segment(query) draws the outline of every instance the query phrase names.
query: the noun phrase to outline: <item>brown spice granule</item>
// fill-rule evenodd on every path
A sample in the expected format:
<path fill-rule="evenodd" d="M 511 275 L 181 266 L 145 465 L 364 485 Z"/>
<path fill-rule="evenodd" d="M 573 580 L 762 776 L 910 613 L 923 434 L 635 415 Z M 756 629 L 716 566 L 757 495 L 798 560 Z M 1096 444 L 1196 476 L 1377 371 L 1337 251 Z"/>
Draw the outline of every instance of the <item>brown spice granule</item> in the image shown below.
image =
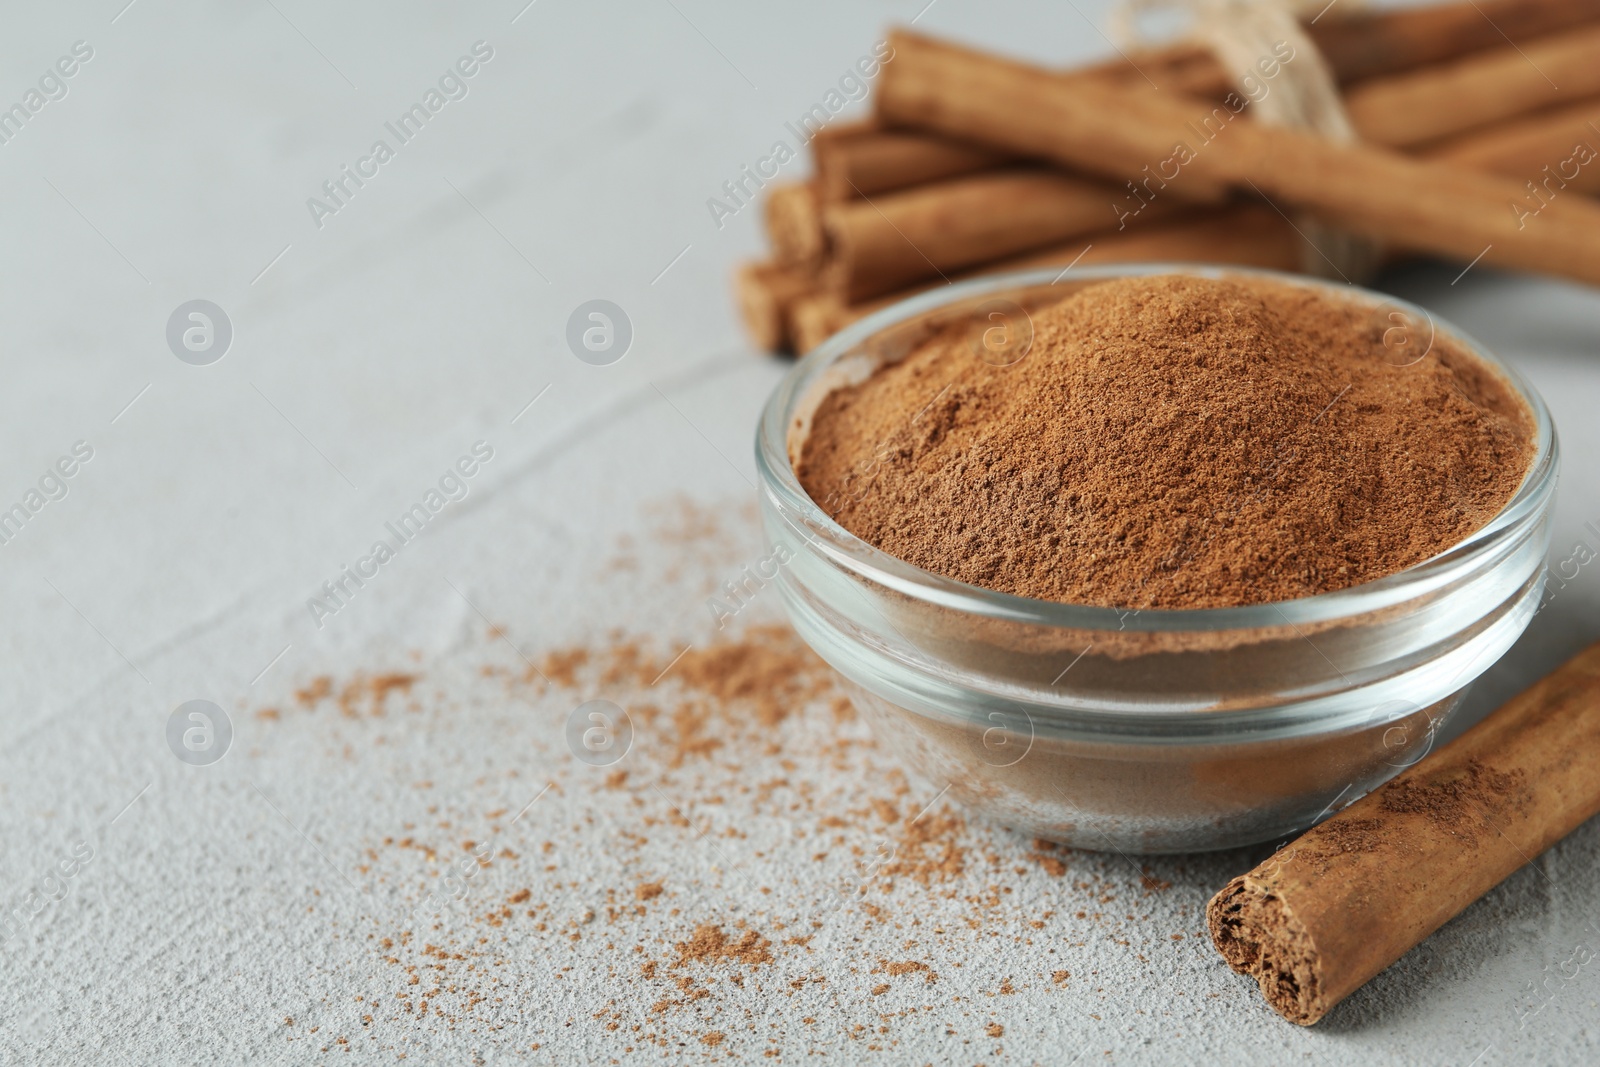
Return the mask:
<path fill-rule="evenodd" d="M 725 1033 L 718 1031 L 712 1031 L 701 1036 L 700 1040 L 703 1044 L 714 1047 L 721 1044 L 725 1038 Z"/>
<path fill-rule="evenodd" d="M 1150 869 L 1147 867 L 1142 870 L 1141 877 L 1141 886 L 1148 892 L 1158 892 L 1171 888 L 1171 881 L 1159 878 L 1152 873 Z"/>
<path fill-rule="evenodd" d="M 562 688 L 577 688 L 581 681 L 614 692 L 630 685 L 651 692 L 673 688 L 693 695 L 677 702 L 665 713 L 652 703 L 630 703 L 627 710 L 636 721 L 649 728 L 663 713 L 672 729 L 668 765 L 676 769 L 690 759 L 706 759 L 726 745 L 736 731 L 779 725 L 793 709 L 828 693 L 836 684 L 832 670 L 785 625 L 754 625 L 705 645 L 694 645 L 657 656 L 649 655 L 638 640 L 617 635 L 606 646 L 559 649 L 546 655 L 541 668 L 548 680 Z M 608 787 L 621 788 L 628 772 L 618 770 L 605 780 Z"/>
<path fill-rule="evenodd" d="M 917 901 L 940 896 L 952 908 L 969 901 L 973 938 L 1019 917 L 996 910 L 1011 888 L 989 884 L 990 873 L 1013 869 L 1027 850 L 1027 839 L 1000 837 L 977 853 L 968 842 L 989 840 L 904 779 L 871 743 L 836 737 L 829 703 L 841 698 L 831 670 L 784 627 L 746 624 L 696 645 L 699 664 L 760 664 L 798 675 L 768 688 L 798 694 L 778 730 L 763 728 L 750 689 L 693 669 L 679 677 L 682 661 L 651 687 L 683 646 L 616 632 L 585 648 L 587 659 L 574 670 L 573 687 L 626 705 L 639 731 L 625 793 L 613 792 L 611 776 L 587 767 L 557 781 L 556 797 L 570 791 L 638 811 L 635 829 L 618 831 L 618 846 L 630 850 L 665 840 L 693 842 L 704 833 L 741 841 L 750 817 L 784 816 L 813 826 L 817 841 L 850 871 L 828 871 L 851 887 L 860 907 L 801 922 L 788 914 L 797 887 L 808 909 L 815 882 L 772 880 L 771 899 L 784 910 L 743 912 L 756 931 L 742 923 L 704 924 L 707 913 L 677 899 L 646 906 L 678 869 L 658 853 L 626 863 L 619 880 L 565 864 L 554 878 L 543 860 L 569 851 L 569 839 L 528 843 L 520 869 L 510 849 L 495 848 L 495 866 L 505 859 L 508 883 L 470 883 L 485 905 L 471 910 L 475 930 L 434 928 L 433 943 L 396 930 L 371 945 L 392 968 L 395 1011 L 374 1021 L 454 1027 L 485 1022 L 478 1005 L 499 1003 L 493 968 L 512 967 L 543 973 L 545 950 L 577 954 L 551 976 L 559 982 L 602 971 L 618 981 L 651 986 L 638 1021 L 617 1026 L 619 1038 L 681 1050 L 686 1014 L 711 1023 L 742 1001 L 735 990 L 803 997 L 847 976 L 819 973 L 838 946 L 810 948 L 817 930 L 838 922 L 843 932 L 882 934 L 870 961 L 874 973 L 855 995 L 907 976 L 917 986 L 935 982 L 950 945 L 944 916 L 925 943 L 901 942 L 893 930 L 919 926 Z M 493 842 L 504 831 L 495 824 L 519 809 L 537 782 L 517 781 L 514 805 L 488 779 L 464 807 L 441 795 L 426 798 L 428 821 L 401 824 L 381 843 L 405 864 L 390 875 L 461 862 L 468 838 Z M 672 709 L 685 702 L 699 707 L 699 735 L 723 739 L 715 758 L 673 771 L 676 740 Z M 575 703 L 535 678 L 524 681 L 520 662 L 495 674 L 514 692 L 527 685 L 556 722 Z M 586 928 L 568 907 L 533 902 L 532 896 L 571 889 L 588 892 L 595 921 Z M 803 766 L 829 759 L 849 773 L 843 790 L 815 790 Z M 382 730 L 394 724 L 371 720 L 329 722 L 308 714 L 280 727 Z M 428 687 L 421 710 L 453 721 L 456 712 L 444 683 Z M 807 957 L 804 977 L 777 976 L 767 964 L 786 952 Z M 1062 857 L 1089 878 L 1093 860 L 1035 841 L 1036 850 Z M 1085 883 L 1043 885 L 1030 864 L 1025 879 L 1055 894 L 1099 890 Z M 747 1035 L 729 1030 L 716 1054 L 738 1052 Z M 879 952 L 927 951 L 926 961 L 885 959 Z M 928 882 L 935 890 L 889 884 L 899 875 Z M 620 1016 L 602 1012 L 593 1017 L 610 1032 Z M 635 696 L 646 694 L 661 703 L 647 715 Z M 407 776 L 395 789 L 433 789 Z M 1048 964 L 1040 957 L 1024 968 L 1031 977 Z M 720 655 L 722 645 L 745 646 L 740 655 Z M 708 808 L 726 816 L 706 826 Z M 987 971 L 982 988 L 994 990 L 994 974 Z M 347 686 L 342 678 L 330 684 L 334 695 Z M 881 858 L 893 864 L 886 871 L 871 866 Z M 750 855 L 731 843 L 729 855 Z M 883 1022 L 923 1010 L 912 1007 Z"/>
<path fill-rule="evenodd" d="M 388 695 L 393 691 L 408 692 L 417 680 L 418 675 L 403 673 L 387 673 L 369 677 L 358 675 L 344 685 L 336 699 L 342 715 L 349 718 L 360 718 L 364 702 L 369 715 L 379 716 L 385 713 Z M 332 691 L 331 679 L 324 677 L 316 679 L 311 688 L 297 693 L 303 704 L 312 705 Z"/>
<path fill-rule="evenodd" d="M 902 829 L 893 860 L 883 866 L 880 873 L 885 878 L 908 876 L 925 885 L 961 875 L 965 867 L 965 854 L 958 844 L 958 838 L 966 826 L 960 815 L 930 812 L 908 821 Z"/>
<path fill-rule="evenodd" d="M 985 1026 L 985 1033 L 991 1038 L 1001 1038 L 1004 1034 L 1004 1028 L 1002 1024 L 991 1022 Z"/>
<path fill-rule="evenodd" d="M 1330 821 L 1321 826 L 1320 846 L 1335 853 L 1374 851 L 1383 841 L 1382 826 L 1378 820 L 1347 817 L 1343 819 Z"/>
<path fill-rule="evenodd" d="M 926 984 L 931 984 L 937 981 L 938 975 L 927 964 L 920 961 L 907 961 L 897 962 L 881 961 L 882 969 L 892 977 L 897 977 L 912 973 L 924 973 Z"/>
<path fill-rule="evenodd" d="M 1446 777 L 1434 776 L 1403 777 L 1382 787 L 1379 797 L 1381 811 L 1388 813 L 1423 814 L 1442 830 L 1457 830 L 1468 820 L 1479 821 L 1487 814 L 1497 813 L 1511 802 L 1526 800 L 1526 777 L 1521 771 L 1501 772 L 1486 768 L 1478 760 L 1468 760 L 1463 773 Z"/>
<path fill-rule="evenodd" d="M 1049 874 L 1055 877 L 1063 877 L 1067 871 L 1067 866 L 1063 860 L 1056 856 L 1032 853 L 1028 856 Z"/>
<path fill-rule="evenodd" d="M 1427 357 L 1399 367 L 1394 355 L 1418 350 L 1384 346 L 1393 322 L 1362 305 L 1304 287 L 1247 277 L 1219 280 L 1172 275 L 1106 281 L 1032 314 L 1034 339 L 1025 359 L 1001 368 L 975 356 L 964 325 L 953 328 L 861 383 L 834 391 L 818 407 L 796 468 L 806 492 L 844 527 L 891 555 L 954 579 L 1018 595 L 1074 603 L 1137 608 L 1219 607 L 1293 599 L 1373 580 L 1435 556 L 1482 526 L 1514 493 L 1531 461 L 1532 416 L 1501 377 L 1450 338 L 1437 336 Z"/>
<path fill-rule="evenodd" d="M 754 930 L 745 930 L 737 940 L 731 940 L 719 925 L 714 923 L 701 923 L 695 929 L 690 939 L 675 945 L 679 958 L 670 965 L 674 970 L 693 962 L 711 963 L 728 962 L 756 965 L 771 962 L 770 942 Z"/>
<path fill-rule="evenodd" d="M 720 703 L 749 702 L 755 706 L 757 722 L 768 727 L 782 721 L 794 705 L 817 694 L 815 656 L 794 640 L 792 630 L 785 626 L 757 626 L 746 629 L 738 642 L 725 642 L 705 647 L 691 646 L 666 675 Z"/>
<path fill-rule="evenodd" d="M 417 679 L 417 675 L 404 673 L 389 673 L 373 677 L 369 684 L 374 708 L 383 706 L 391 691 L 409 692 Z"/>
<path fill-rule="evenodd" d="M 556 650 L 543 657 L 537 668 L 537 673 L 555 684 L 564 688 L 571 688 L 576 684 L 578 671 L 589 662 L 590 654 L 588 648 L 578 647 L 567 649 Z"/>

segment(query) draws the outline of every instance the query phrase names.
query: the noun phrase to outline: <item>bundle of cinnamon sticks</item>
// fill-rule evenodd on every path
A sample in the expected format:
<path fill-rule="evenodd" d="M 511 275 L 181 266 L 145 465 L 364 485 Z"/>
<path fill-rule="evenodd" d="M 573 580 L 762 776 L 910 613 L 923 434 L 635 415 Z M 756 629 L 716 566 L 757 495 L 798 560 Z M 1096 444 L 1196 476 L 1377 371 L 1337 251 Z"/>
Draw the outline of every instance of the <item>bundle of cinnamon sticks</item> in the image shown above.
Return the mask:
<path fill-rule="evenodd" d="M 764 217 L 772 255 L 738 269 L 735 292 L 751 339 L 763 349 L 804 352 L 855 319 L 915 292 L 983 272 L 1123 261 L 1209 262 L 1343 275 L 1352 270 L 1319 238 L 1330 226 L 1382 244 L 1390 257 L 1418 253 L 1513 267 L 1600 284 L 1600 1 L 1594 0 L 1470 0 L 1340 17 L 1335 8 L 1304 28 L 1317 54 L 1309 58 L 1284 41 L 1242 71 L 1229 71 L 1206 49 L 1182 44 L 1069 71 L 1046 70 L 903 31 L 891 32 L 868 119 L 808 129 L 813 175 L 807 181 L 767 186 Z M 1356 140 L 1345 142 L 1261 121 L 1251 107 L 1284 88 L 1295 63 L 1324 63 L 1338 85 Z"/>

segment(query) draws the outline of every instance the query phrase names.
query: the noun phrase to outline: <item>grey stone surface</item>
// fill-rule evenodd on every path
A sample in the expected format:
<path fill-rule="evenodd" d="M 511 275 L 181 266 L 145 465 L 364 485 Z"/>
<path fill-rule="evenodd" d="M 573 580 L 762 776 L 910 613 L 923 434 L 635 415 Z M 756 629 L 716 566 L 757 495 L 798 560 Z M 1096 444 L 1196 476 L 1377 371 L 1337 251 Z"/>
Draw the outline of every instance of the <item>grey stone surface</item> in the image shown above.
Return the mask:
<path fill-rule="evenodd" d="M 1053 62 L 1100 54 L 1099 4 L 653 4 L 261 5 L 37 4 L 7 18 L 5 103 L 23 95 L 81 40 L 93 53 L 0 149 L 6 207 L 0 273 L 8 387 L 0 391 L 0 505 L 45 500 L 0 550 L 0 888 L 7 911 L 0 1062 L 486 1062 L 738 1056 L 902 1062 L 1593 1063 L 1600 977 L 1569 961 L 1600 946 L 1600 829 L 1590 823 L 1459 917 L 1311 1031 L 1282 1024 L 1203 939 L 1203 901 L 1260 851 L 1152 860 L 1147 872 L 1117 856 L 1069 855 L 1053 877 L 1023 839 L 973 821 L 953 837 L 968 859 L 960 877 L 871 887 L 878 913 L 828 904 L 875 855 L 874 799 L 910 812 L 937 800 L 900 785 L 891 756 L 820 704 L 795 710 L 764 748 L 671 766 L 656 734 L 639 724 L 622 787 L 571 755 L 567 716 L 588 698 L 638 707 L 639 693 L 510 686 L 529 659 L 624 628 L 667 650 L 711 638 L 703 597 L 762 551 L 749 509 L 753 417 L 784 367 L 744 351 L 727 294 L 729 268 L 760 245 L 753 208 L 715 222 L 705 203 L 836 85 L 892 18 Z M 1580 286 L 1426 265 L 1387 275 L 1381 284 L 1461 324 L 1534 378 L 1556 414 L 1565 453 L 1555 559 L 1600 528 L 1600 295 Z M 1475 689 L 1468 712 L 1481 715 L 1600 632 L 1600 578 L 1584 567 Z M 771 964 L 669 969 L 675 948 L 700 920 L 758 929 L 774 943 Z M 574 309 L 596 298 L 615 302 L 633 325 L 628 358 L 604 367 L 574 358 L 565 333 Z M 231 748 L 211 766 L 183 764 L 167 745 L 168 717 L 189 700 L 212 700 L 231 716 Z M 173 358 L 167 319 L 189 300 L 211 300 L 233 326 L 226 355 L 204 367 Z M 415 671 L 381 716 L 295 700 L 316 677 Z M 701 549 L 663 533 L 662 510 L 688 499 L 716 530 Z M 385 130 L 433 88 L 443 103 L 405 143 Z M 421 535 L 399 541 L 388 529 L 432 493 L 442 501 Z M 349 567 L 370 575 L 345 602 L 306 606 Z M 483 919 L 526 887 L 541 918 Z M 323 189 L 350 166 L 377 169 L 333 203 Z M 883 961 L 923 961 L 939 978 L 882 975 Z M 439 985 L 428 1015 L 397 1006 Z M 663 895 L 636 905 L 635 886 L 657 880 Z M 846 829 L 822 829 L 830 812 L 853 813 Z M 382 137 L 393 158 L 362 165 Z"/>

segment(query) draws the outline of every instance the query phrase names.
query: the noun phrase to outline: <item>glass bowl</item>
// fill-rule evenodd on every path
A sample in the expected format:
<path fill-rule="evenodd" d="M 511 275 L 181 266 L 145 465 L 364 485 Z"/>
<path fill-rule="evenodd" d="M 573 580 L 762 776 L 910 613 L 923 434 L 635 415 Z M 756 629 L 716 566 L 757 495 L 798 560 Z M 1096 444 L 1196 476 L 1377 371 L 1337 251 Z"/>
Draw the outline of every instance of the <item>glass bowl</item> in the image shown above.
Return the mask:
<path fill-rule="evenodd" d="M 1531 385 L 1458 330 L 1405 302 L 1367 291 L 1274 272 L 1182 265 L 1141 265 L 995 275 L 941 288 L 886 308 L 839 333 L 797 363 L 768 400 L 757 432 L 756 452 L 765 535 L 781 564 L 775 582 L 798 635 L 842 675 L 880 743 L 928 788 L 1015 830 L 1079 848 L 1137 853 L 1213 850 L 1275 839 L 1317 823 L 1424 756 L 1470 683 L 1512 645 L 1534 615 L 1542 587 L 1558 462 L 1556 437 L 1546 406 Z M 1498 371 L 1535 415 L 1536 454 L 1515 497 L 1487 525 L 1448 551 L 1394 575 L 1343 590 L 1277 603 L 1223 609 L 1125 611 L 1017 597 L 951 580 L 890 556 L 843 529 L 809 498 L 792 469 L 816 406 L 828 392 L 908 353 L 931 334 L 996 306 L 1036 309 L 1106 279 L 1173 272 L 1215 277 L 1257 275 L 1370 303 L 1376 314 L 1443 332 Z"/>

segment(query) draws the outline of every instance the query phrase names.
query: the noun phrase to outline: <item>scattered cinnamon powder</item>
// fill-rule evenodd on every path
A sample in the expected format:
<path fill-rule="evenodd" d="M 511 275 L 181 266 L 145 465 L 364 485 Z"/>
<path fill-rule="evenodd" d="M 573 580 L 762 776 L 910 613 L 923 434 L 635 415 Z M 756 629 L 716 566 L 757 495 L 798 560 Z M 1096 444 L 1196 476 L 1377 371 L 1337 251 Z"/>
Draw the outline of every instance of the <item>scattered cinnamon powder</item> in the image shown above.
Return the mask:
<path fill-rule="evenodd" d="M 1324 824 L 1320 840 L 1323 847 L 1332 854 L 1374 851 L 1383 841 L 1382 826 L 1377 819 L 1346 818 Z"/>
<path fill-rule="evenodd" d="M 721 737 L 707 732 L 712 724 L 712 707 L 705 701 L 684 702 L 673 708 L 669 718 L 675 730 L 674 745 L 669 765 L 675 768 L 681 766 L 686 759 L 692 756 L 706 757 L 724 744 Z"/>
<path fill-rule="evenodd" d="M 771 962 L 770 942 L 753 929 L 746 929 L 737 940 L 730 939 L 719 924 L 702 922 L 695 929 L 689 940 L 676 943 L 678 959 L 670 965 L 674 969 L 686 966 L 689 962 L 712 963 L 728 962 L 755 965 Z"/>
<path fill-rule="evenodd" d="M 391 691 L 409 692 L 418 677 L 413 674 L 393 672 L 376 676 L 370 680 L 369 685 L 372 700 L 374 707 L 382 707 Z"/>
<path fill-rule="evenodd" d="M 369 715 L 378 716 L 385 714 L 389 694 L 394 691 L 409 692 L 418 678 L 416 674 L 400 673 L 386 673 L 373 676 L 357 676 L 344 685 L 336 699 L 342 715 L 351 718 L 359 717 L 364 709 Z M 309 706 L 332 692 L 331 680 L 325 678 L 317 678 L 311 690 L 303 690 L 297 695 Z M 315 699 L 307 699 L 307 693 L 315 694 Z"/>
<path fill-rule="evenodd" d="M 1400 367 L 1429 341 L 1426 323 L 1395 347 L 1394 321 L 1362 305 L 1303 287 L 1241 276 L 1223 280 L 1172 275 L 1106 281 L 1032 314 L 1033 342 L 1025 357 L 1008 366 L 994 366 L 975 355 L 965 325 L 950 329 L 861 383 L 830 393 L 816 410 L 796 471 L 807 492 L 844 527 L 888 553 L 950 578 L 1018 595 L 1074 603 L 1137 608 L 1201 608 L 1279 601 L 1352 586 L 1412 566 L 1458 543 L 1489 520 L 1513 496 L 1532 458 L 1532 415 L 1498 374 L 1451 339 L 1439 334 L 1425 357 Z"/>
<path fill-rule="evenodd" d="M 1046 872 L 1055 877 L 1063 877 L 1067 870 L 1067 866 L 1059 857 L 1041 854 L 1030 854 L 1030 858 L 1039 864 Z"/>
<path fill-rule="evenodd" d="M 1163 891 L 1171 888 L 1171 881 L 1159 878 L 1151 872 L 1150 868 L 1146 867 L 1142 869 L 1141 880 L 1141 885 L 1148 892 L 1154 892 Z"/>
<path fill-rule="evenodd" d="M 544 964 L 544 951 L 575 954 L 553 973 L 559 983 L 600 965 L 619 980 L 615 1003 L 602 1006 L 593 1017 L 626 1041 L 681 1051 L 686 1015 L 710 1023 L 734 1003 L 734 992 L 799 996 L 829 990 L 822 962 L 840 952 L 839 938 L 872 930 L 882 937 L 929 922 L 921 902 L 968 909 L 956 929 L 1018 928 L 1008 885 L 994 885 L 1007 844 L 970 829 L 929 787 L 911 784 L 859 730 L 838 730 L 844 698 L 833 673 L 788 627 L 741 619 L 735 626 L 684 647 L 618 631 L 557 654 L 553 688 L 491 643 L 493 662 L 471 677 L 499 680 L 557 724 L 578 698 L 562 688 L 609 696 L 626 706 L 638 732 L 626 761 L 608 772 L 575 764 L 535 813 L 549 819 L 549 805 L 568 790 L 638 812 L 616 839 L 626 874 L 607 882 L 563 861 L 556 843 L 529 841 L 520 855 L 506 844 L 505 818 L 520 809 L 537 782 L 516 782 L 509 802 L 496 781 L 482 779 L 471 802 L 427 801 L 427 821 L 403 821 L 369 848 L 361 876 L 404 886 L 420 875 L 421 916 L 445 903 L 430 876 L 441 864 L 462 865 L 491 844 L 511 883 L 463 878 L 473 906 L 448 925 L 432 924 L 428 943 L 402 928 L 368 940 L 393 971 L 393 1010 L 377 1013 L 377 1023 L 475 1027 L 499 1000 L 495 968 Z M 663 893 L 671 862 L 627 858 L 626 852 L 667 841 L 747 857 L 744 817 L 776 814 L 810 826 L 850 904 L 798 924 L 789 913 L 793 889 L 781 879 L 759 887 L 777 907 L 750 911 L 733 925 L 718 925 L 695 893 Z M 325 700 L 356 710 L 397 688 L 364 671 L 310 683 L 311 706 Z M 362 713 L 347 720 L 297 716 L 286 713 L 273 729 L 326 729 L 378 738 L 398 724 Z M 874 977 L 852 995 L 917 974 L 913 989 L 940 980 L 931 963 L 875 956 Z M 443 672 L 411 709 L 452 722 L 458 712 Z M 1073 859 L 1074 875 L 1093 880 L 1054 884 L 1048 891 L 1111 900 L 1089 860 Z M 799 760 L 832 762 L 845 776 L 842 790 L 817 790 L 796 765 Z M 908 939 L 902 946 L 879 942 L 873 952 L 923 952 L 937 966 L 942 948 Z M 534 895 L 563 894 L 568 885 L 588 894 L 592 907 L 537 902 Z M 699 759 L 696 738 L 721 740 L 714 759 Z M 737 1048 L 743 1033 L 727 1030 L 717 1054 Z M 930 934 L 945 949 L 948 915 Z M 1040 854 L 1068 855 L 1049 842 L 1035 841 Z M 432 790 L 435 782 L 406 780 L 407 789 Z M 1039 872 L 1015 865 L 1016 874 L 1036 880 Z M 784 954 L 782 973 L 766 966 Z"/>
<path fill-rule="evenodd" d="M 555 684 L 564 688 L 570 688 L 576 684 L 578 671 L 588 662 L 590 655 L 588 648 L 579 647 L 557 650 L 544 656 L 539 664 L 537 673 Z"/>
<path fill-rule="evenodd" d="M 811 669 L 816 657 L 793 639 L 793 632 L 787 626 L 750 626 L 738 642 L 727 642 L 702 648 L 691 646 L 666 674 L 719 702 L 749 701 L 754 707 L 758 723 L 767 726 L 775 725 L 786 717 L 792 707 L 816 694 L 820 688 L 815 670 Z"/>
<path fill-rule="evenodd" d="M 1468 760 L 1462 773 L 1445 776 L 1409 776 L 1386 784 L 1379 793 L 1380 808 L 1385 813 L 1423 814 L 1442 831 L 1459 831 L 1465 822 L 1480 822 L 1487 815 L 1498 814 L 1511 804 L 1524 803 L 1529 799 L 1525 774 L 1521 771 L 1503 772 L 1484 767 L 1478 760 Z"/>
<path fill-rule="evenodd" d="M 605 645 L 558 649 L 545 655 L 539 669 L 548 681 L 566 690 L 597 683 L 604 691 L 632 687 L 653 691 L 676 689 L 692 696 L 674 703 L 664 715 L 671 730 L 668 766 L 676 769 L 691 759 L 708 757 L 725 745 L 730 727 L 776 727 L 795 709 L 830 692 L 836 684 L 832 670 L 784 625 L 745 626 L 736 636 L 659 655 L 648 652 L 637 639 L 619 636 Z M 654 704 L 634 703 L 629 705 L 629 714 L 651 723 L 658 713 Z M 619 769 L 606 778 L 607 788 L 621 788 L 629 772 Z"/>
<path fill-rule="evenodd" d="M 887 879 L 907 875 L 923 885 L 959 876 L 965 868 L 965 855 L 957 840 L 965 827 L 964 820 L 957 814 L 946 812 L 930 813 L 908 821 L 902 829 L 893 860 L 882 867 L 881 875 Z"/>
<path fill-rule="evenodd" d="M 327 697 L 332 692 L 332 679 L 327 676 L 318 676 L 308 686 L 295 690 L 295 697 L 302 706 L 310 707 Z"/>
<path fill-rule="evenodd" d="M 919 961 L 904 961 L 896 962 L 882 961 L 882 970 L 893 977 L 897 977 L 913 973 L 923 973 L 926 984 L 931 984 L 937 981 L 938 975 L 926 963 Z"/>

